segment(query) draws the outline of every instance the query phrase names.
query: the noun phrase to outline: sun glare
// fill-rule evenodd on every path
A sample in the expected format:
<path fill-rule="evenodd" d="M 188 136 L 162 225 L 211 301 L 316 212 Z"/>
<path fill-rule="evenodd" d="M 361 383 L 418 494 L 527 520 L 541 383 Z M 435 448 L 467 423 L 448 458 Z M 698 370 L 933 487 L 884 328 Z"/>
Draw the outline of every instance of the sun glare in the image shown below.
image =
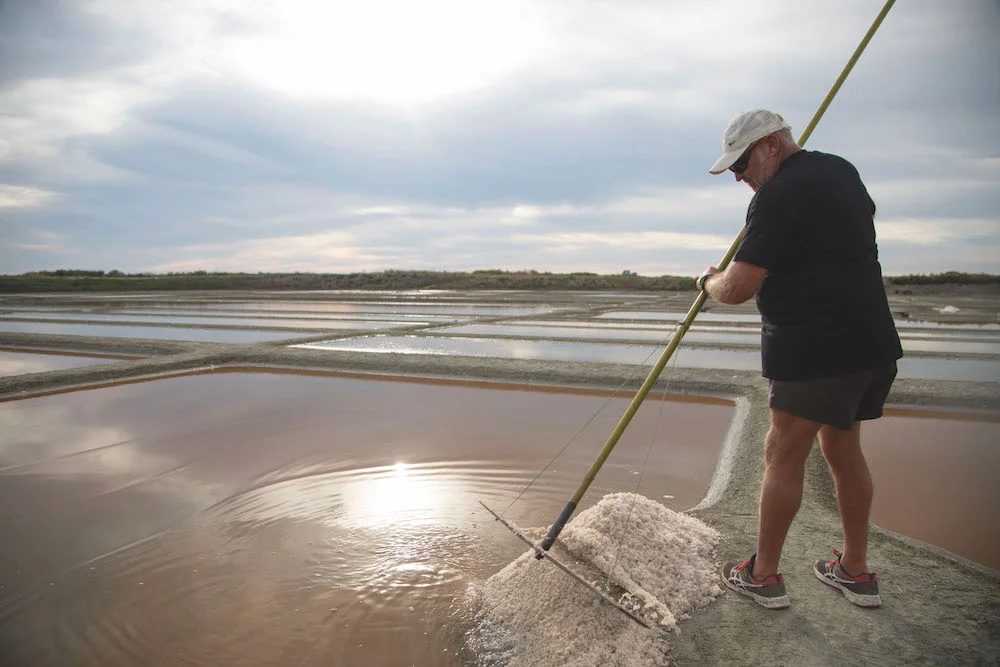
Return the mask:
<path fill-rule="evenodd" d="M 400 462 L 390 466 L 372 469 L 353 483 L 345 485 L 344 492 L 351 521 L 364 525 L 379 526 L 394 523 L 397 527 L 418 525 L 434 521 L 435 513 L 446 501 L 444 488 L 432 472 L 423 467 Z"/>
<path fill-rule="evenodd" d="M 415 104 L 485 86 L 522 65 L 539 45 L 538 30 L 518 2 L 498 0 L 425 0 L 421 2 L 391 0 L 368 0 L 364 2 L 287 2 L 271 8 L 262 31 L 230 38 L 222 49 L 222 60 L 242 76 L 289 95 L 311 98 L 376 100 L 390 103 Z"/>

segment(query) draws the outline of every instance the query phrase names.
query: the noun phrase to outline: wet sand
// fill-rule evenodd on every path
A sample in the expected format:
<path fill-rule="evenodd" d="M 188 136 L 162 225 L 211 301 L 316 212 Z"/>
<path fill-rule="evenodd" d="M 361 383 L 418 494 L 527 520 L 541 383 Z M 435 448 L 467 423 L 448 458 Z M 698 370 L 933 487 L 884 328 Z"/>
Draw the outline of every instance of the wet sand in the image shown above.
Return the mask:
<path fill-rule="evenodd" d="M 460 610 L 466 587 L 494 573 L 523 550 L 519 542 L 494 528 L 477 501 L 504 509 L 595 412 L 605 408 L 507 514 L 524 526 L 545 525 L 558 514 L 627 405 L 601 392 L 536 390 L 264 372 L 201 374 L 0 403 L 0 527 L 18 546 L 0 554 L 0 648 L 18 664 L 133 665 L 135 661 L 208 665 L 361 664 L 467 664 L 462 635 L 475 623 L 470 612 Z M 678 510 L 693 506 L 705 493 L 734 410 L 729 402 L 681 400 L 652 401 L 641 411 L 593 488 L 585 507 L 611 490 L 634 489 Z"/>

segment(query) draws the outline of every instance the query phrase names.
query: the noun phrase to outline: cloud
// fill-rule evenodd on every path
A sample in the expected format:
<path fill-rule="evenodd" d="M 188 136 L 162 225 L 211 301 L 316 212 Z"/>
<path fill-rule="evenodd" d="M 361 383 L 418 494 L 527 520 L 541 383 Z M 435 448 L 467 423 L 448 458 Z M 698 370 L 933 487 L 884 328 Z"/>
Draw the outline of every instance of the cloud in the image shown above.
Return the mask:
<path fill-rule="evenodd" d="M 877 237 L 880 243 L 902 243 L 929 246 L 935 246 L 955 240 L 995 239 L 1000 237 L 1000 220 L 994 219 L 902 219 L 900 220 L 878 220 L 876 227 Z"/>
<path fill-rule="evenodd" d="M 733 240 L 719 235 L 648 231 L 650 232 L 598 233 L 579 233 L 516 235 L 514 241 L 536 243 L 540 245 L 558 248 L 560 252 L 577 252 L 586 246 L 595 249 L 610 247 L 635 251 L 646 250 L 715 250 L 724 251 L 729 248 Z"/>
<path fill-rule="evenodd" d="M 162 264 L 158 269 L 162 271 L 192 271 L 202 269 L 207 263 L 219 270 L 244 271 L 334 271 L 316 267 L 360 266 L 376 258 L 356 246 L 354 236 L 348 232 L 334 231 L 325 233 L 302 236 L 286 236 L 269 239 L 255 239 L 236 244 L 199 244 L 178 248 L 188 259 Z"/>
<path fill-rule="evenodd" d="M 621 265 L 640 264 L 652 273 L 663 273 L 655 265 L 657 255 L 692 251 L 722 253 L 729 247 L 740 225 L 734 225 L 733 237 L 694 231 L 682 232 L 663 230 L 671 226 L 663 208 L 657 205 L 665 193 L 643 197 L 628 197 L 593 206 L 535 205 L 472 208 L 444 207 L 422 204 L 372 206 L 361 202 L 341 206 L 321 220 L 283 215 L 256 221 L 255 226 L 280 234 L 267 239 L 241 240 L 235 237 L 224 243 L 191 245 L 172 249 L 171 253 L 191 257 L 183 262 L 165 261 L 156 265 L 158 271 L 196 270 L 209 266 L 231 271 L 293 270 L 352 271 L 375 271 L 393 267 L 465 269 L 482 266 L 527 269 L 554 262 L 563 270 L 621 271 Z M 608 218 L 620 219 L 627 214 L 647 231 L 609 230 Z M 695 210 L 693 203 L 706 198 L 703 193 L 689 194 L 686 201 L 678 195 L 676 216 L 682 218 Z M 307 212 L 325 198 L 322 192 L 298 193 L 307 198 Z M 293 226 L 315 230 L 293 236 L 284 231 Z M 272 190 L 268 194 L 285 201 L 296 195 Z"/>
<path fill-rule="evenodd" d="M 68 245 L 65 235 L 38 228 L 33 228 L 25 231 L 19 238 L 0 238 L 0 248 L 5 248 L 18 254 L 29 253 L 44 253 L 59 256 L 75 255 L 79 252 Z"/>
<path fill-rule="evenodd" d="M 739 231 L 751 193 L 739 183 L 708 175 L 724 124 L 739 110 L 760 105 L 777 109 L 801 132 L 875 14 L 869 1 L 853 0 L 821 7 L 777 2 L 684 4 L 639 0 L 571 2 L 567 0 L 399 3 L 247 2 L 240 0 L 47 0 L 5 5 L 1 23 L 0 142 L 0 236 L 8 272 L 61 267 L 68 250 L 104 269 L 375 270 L 386 268 L 518 268 L 699 273 Z M 810 140 L 809 148 L 842 154 L 856 164 L 876 202 L 884 266 L 926 261 L 929 270 L 996 265 L 966 244 L 994 232 L 1000 203 L 1000 128 L 996 2 L 985 0 L 951 8 L 929 0 L 910 0 L 895 7 Z M 740 34 L 738 44 L 720 48 L 730 34 Z M 919 254 L 934 238 L 936 253 Z"/>
<path fill-rule="evenodd" d="M 56 193 L 36 188 L 24 186 L 19 186 L 0 183 L 0 209 L 5 208 L 31 208 L 41 206 L 55 197 Z"/>
<path fill-rule="evenodd" d="M 3 86 L 29 79 L 75 78 L 103 70 L 126 66 L 149 57 L 152 41 L 133 30 L 121 30 L 116 23 L 107 21 L 86 10 L 86 1 L 62 0 L 31 0 L 31 2 L 4 2 L 0 10 L 0 60 L 3 64 Z"/>

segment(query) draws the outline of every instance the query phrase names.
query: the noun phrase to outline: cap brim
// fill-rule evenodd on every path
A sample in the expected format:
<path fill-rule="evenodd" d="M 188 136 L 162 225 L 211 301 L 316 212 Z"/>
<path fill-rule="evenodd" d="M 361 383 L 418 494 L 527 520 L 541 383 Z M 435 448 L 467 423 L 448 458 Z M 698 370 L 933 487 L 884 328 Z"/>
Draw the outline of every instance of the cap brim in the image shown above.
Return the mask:
<path fill-rule="evenodd" d="M 708 171 L 712 174 L 721 174 L 735 163 L 746 149 L 746 146 L 742 146 L 737 149 L 725 152 Z"/>

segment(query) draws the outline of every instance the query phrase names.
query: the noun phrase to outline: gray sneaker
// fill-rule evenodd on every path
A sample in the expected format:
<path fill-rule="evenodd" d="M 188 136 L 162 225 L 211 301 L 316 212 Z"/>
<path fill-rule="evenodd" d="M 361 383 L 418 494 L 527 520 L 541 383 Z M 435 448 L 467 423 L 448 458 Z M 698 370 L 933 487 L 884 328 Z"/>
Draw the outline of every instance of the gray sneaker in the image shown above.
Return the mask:
<path fill-rule="evenodd" d="M 840 561 L 842 554 L 836 550 L 832 550 L 836 557 L 833 561 L 818 560 L 814 565 L 814 573 L 818 579 L 829 586 L 841 590 L 846 598 L 854 604 L 861 607 L 872 608 L 881 606 L 881 600 L 878 592 L 877 573 L 864 572 L 856 576 L 851 576 L 842 568 Z"/>
<path fill-rule="evenodd" d="M 729 562 L 722 568 L 722 577 L 727 587 L 743 595 L 749 597 L 762 606 L 769 609 L 780 609 L 787 608 L 790 604 L 786 591 L 783 576 L 778 574 L 767 577 L 762 580 L 755 579 L 752 574 L 756 553 L 744 562 Z"/>

